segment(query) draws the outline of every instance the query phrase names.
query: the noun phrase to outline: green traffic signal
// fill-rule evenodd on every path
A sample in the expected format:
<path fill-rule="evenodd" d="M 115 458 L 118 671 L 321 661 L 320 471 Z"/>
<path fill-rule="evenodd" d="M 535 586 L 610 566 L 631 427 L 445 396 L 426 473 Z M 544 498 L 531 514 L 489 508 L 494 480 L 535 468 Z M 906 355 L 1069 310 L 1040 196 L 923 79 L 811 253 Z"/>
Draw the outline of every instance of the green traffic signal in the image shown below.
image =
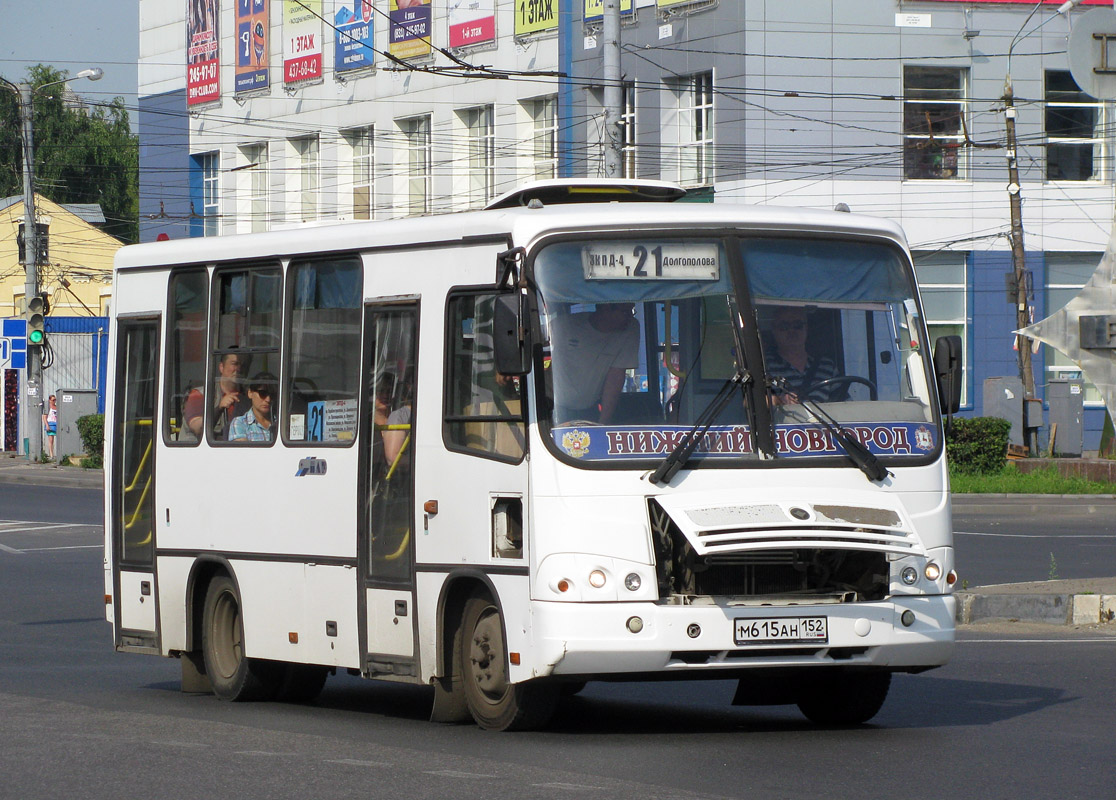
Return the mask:
<path fill-rule="evenodd" d="M 33 329 L 29 332 L 28 339 L 29 344 L 36 345 L 41 345 L 44 340 L 44 331 Z"/>
<path fill-rule="evenodd" d="M 43 345 L 45 341 L 45 315 L 47 308 L 45 298 L 41 295 L 35 295 L 30 298 L 27 305 L 27 336 L 29 345 Z"/>

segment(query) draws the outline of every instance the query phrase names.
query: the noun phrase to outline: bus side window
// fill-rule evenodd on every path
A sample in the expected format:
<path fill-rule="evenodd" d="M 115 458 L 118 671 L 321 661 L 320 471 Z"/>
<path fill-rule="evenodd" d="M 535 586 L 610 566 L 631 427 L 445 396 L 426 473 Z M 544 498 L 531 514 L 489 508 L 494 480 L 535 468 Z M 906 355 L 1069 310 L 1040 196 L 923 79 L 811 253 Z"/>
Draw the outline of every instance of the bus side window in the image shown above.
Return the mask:
<path fill-rule="evenodd" d="M 178 271 L 170 278 L 168 306 L 170 313 L 166 360 L 166 406 L 163 416 L 163 436 L 167 444 L 195 444 L 200 441 L 203 430 L 200 418 L 194 430 L 187 423 L 185 412 L 191 397 L 204 398 L 206 367 L 206 325 L 208 298 L 208 277 L 205 268 Z"/>
<path fill-rule="evenodd" d="M 450 297 L 447 307 L 447 339 L 448 377 L 444 404 L 446 445 L 452 449 L 513 462 L 519 461 L 525 454 L 525 436 L 523 391 L 525 378 L 501 375 L 495 371 L 492 342 L 492 315 L 496 295 L 472 293 Z"/>
<path fill-rule="evenodd" d="M 275 428 L 272 424 L 278 410 L 274 389 L 267 389 L 269 403 L 266 409 L 254 409 L 249 390 L 254 381 L 262 386 L 273 386 L 279 370 L 280 306 L 282 275 L 276 264 L 222 269 L 214 275 L 214 338 L 212 356 L 213 381 L 207 387 L 206 406 L 210 442 L 226 442 L 235 420 L 243 418 L 236 429 L 249 428 L 252 432 L 248 437 L 234 436 L 239 444 L 265 445 L 275 441 Z M 198 400 L 189 397 L 186 402 L 193 407 Z"/>
<path fill-rule="evenodd" d="M 362 266 L 357 256 L 336 256 L 324 259 L 292 263 L 289 269 L 291 284 L 289 308 L 290 344 L 286 358 L 288 380 L 284 408 L 284 432 L 288 441 L 345 444 L 354 442 L 358 420 L 361 324 Z"/>

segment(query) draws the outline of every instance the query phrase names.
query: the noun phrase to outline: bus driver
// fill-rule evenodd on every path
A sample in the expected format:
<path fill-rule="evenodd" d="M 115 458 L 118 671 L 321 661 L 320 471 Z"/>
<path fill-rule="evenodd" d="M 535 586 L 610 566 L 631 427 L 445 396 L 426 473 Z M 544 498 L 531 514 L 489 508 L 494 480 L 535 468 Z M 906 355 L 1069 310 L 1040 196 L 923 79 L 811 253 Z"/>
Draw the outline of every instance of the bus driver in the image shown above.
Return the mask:
<path fill-rule="evenodd" d="M 579 420 L 608 424 L 612 419 L 628 370 L 638 367 L 640 327 L 633 315 L 634 305 L 629 302 L 597 303 L 592 313 L 562 314 L 554 318 L 551 344 L 553 349 L 555 409 L 554 419 L 558 423 Z"/>

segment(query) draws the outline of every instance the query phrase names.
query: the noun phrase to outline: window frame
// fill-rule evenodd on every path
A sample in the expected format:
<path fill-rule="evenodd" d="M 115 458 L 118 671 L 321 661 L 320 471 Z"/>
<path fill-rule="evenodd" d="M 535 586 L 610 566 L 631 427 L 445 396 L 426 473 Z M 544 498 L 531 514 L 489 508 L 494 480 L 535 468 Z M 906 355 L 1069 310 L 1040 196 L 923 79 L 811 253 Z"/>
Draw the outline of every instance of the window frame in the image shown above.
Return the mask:
<path fill-rule="evenodd" d="M 432 114 L 425 114 L 399 119 L 396 123 L 403 136 L 407 150 L 403 162 L 403 174 L 405 186 L 407 216 L 419 216 L 431 213 L 432 202 Z M 421 194 L 415 191 L 421 187 Z"/>
<path fill-rule="evenodd" d="M 466 171 L 469 207 L 484 207 L 495 195 L 495 108 L 493 103 L 465 109 L 461 112 L 465 123 L 467 146 Z"/>
<path fill-rule="evenodd" d="M 239 151 L 245 163 L 239 168 L 246 170 L 244 192 L 249 218 L 249 232 L 264 232 L 269 229 L 270 181 L 269 145 L 267 140 L 240 145 Z"/>
<path fill-rule="evenodd" d="M 348 148 L 349 156 L 349 201 L 351 218 L 355 220 L 371 220 L 375 218 L 375 125 L 369 125 L 343 130 L 341 134 Z M 367 190 L 366 209 L 362 209 L 357 200 L 357 192 L 362 189 Z"/>
<path fill-rule="evenodd" d="M 558 159 L 558 135 L 557 94 L 538 97 L 527 101 L 527 114 L 531 123 L 530 129 L 531 153 L 529 180 L 551 179 L 557 177 Z"/>
<path fill-rule="evenodd" d="M 912 262 L 921 298 L 925 324 L 930 341 L 931 353 L 936 342 L 932 330 L 932 326 L 960 326 L 962 345 L 962 379 L 961 408 L 973 408 L 972 386 L 973 366 L 971 362 L 970 336 L 972 329 L 972 301 L 969 284 L 971 271 L 969 252 L 948 251 L 939 253 L 912 253 Z M 931 318 L 927 313 L 926 293 L 928 290 L 959 292 L 962 299 L 963 315 L 959 318 Z M 953 265 L 960 263 L 963 273 L 961 282 L 924 280 L 918 276 L 920 263 L 926 266 Z M 959 262 L 953 261 L 949 256 L 960 256 Z"/>
<path fill-rule="evenodd" d="M 174 269 L 168 275 L 166 313 L 169 323 L 166 327 L 162 363 L 163 375 L 162 434 L 163 442 L 169 447 L 196 447 L 204 440 L 208 414 L 203 414 L 203 433 L 192 441 L 181 439 L 181 431 L 186 419 L 180 419 L 180 439 L 171 438 L 170 422 L 174 415 L 172 405 L 177 392 L 170 384 L 177 375 L 170 363 L 176 351 L 174 344 L 180 329 L 174 301 L 176 280 L 183 276 L 196 274 L 201 276 L 204 295 L 202 342 L 203 362 L 201 390 L 204 402 L 209 402 L 207 387 L 212 381 L 211 369 L 212 361 L 211 341 L 209 336 L 210 314 L 210 292 L 212 287 L 208 264 L 197 264 Z M 185 408 L 185 402 L 189 395 L 189 390 L 184 389 L 181 413 Z M 181 360 L 174 363 L 181 364 Z"/>
<path fill-rule="evenodd" d="M 253 357 L 262 354 L 275 354 L 276 362 L 276 393 L 280 395 L 284 377 L 282 360 L 284 335 L 285 273 L 282 262 L 277 259 L 220 264 L 211 273 L 209 291 L 207 384 L 204 398 L 206 403 L 204 422 L 206 441 L 211 447 L 273 447 L 280 437 L 275 435 L 276 426 L 281 404 L 277 402 L 272 407 L 272 435 L 269 442 L 232 442 L 214 437 L 215 416 L 212 395 L 217 361 L 225 354 L 232 352 Z M 278 275 L 279 281 L 277 306 L 275 310 L 278 323 L 277 344 L 273 347 L 218 347 L 218 338 L 220 334 L 220 281 L 224 276 L 235 273 L 245 273 L 251 277 L 245 291 L 246 297 L 251 297 L 255 278 L 258 274 L 275 271 Z M 251 376 L 243 373 L 240 380 L 246 388 Z M 251 314 L 246 328 L 250 329 Z"/>
<path fill-rule="evenodd" d="M 473 298 L 501 295 L 490 285 L 452 287 L 447 293 L 443 315 L 445 329 L 443 375 L 442 420 L 442 441 L 447 451 L 509 464 L 520 464 L 525 460 L 529 451 L 529 437 L 527 433 L 528 400 L 527 391 L 528 375 L 520 378 L 520 416 L 480 415 L 468 415 L 454 412 L 451 406 L 453 399 L 455 351 L 455 330 L 452 324 L 455 302 L 465 298 Z M 456 440 L 453 435 L 453 423 L 486 422 L 500 423 L 510 421 L 519 422 L 523 440 L 521 454 L 515 457 L 469 447 Z"/>
<path fill-rule="evenodd" d="M 1081 367 L 1075 364 L 1053 364 L 1054 359 L 1070 359 L 1055 348 L 1046 344 L 1043 356 L 1043 375 L 1047 384 L 1050 380 L 1059 379 L 1075 380 L 1078 378 L 1061 378 L 1064 373 L 1079 373 L 1084 389 L 1083 405 L 1085 409 L 1106 407 L 1104 401 L 1095 384 L 1089 381 Z M 1083 283 L 1071 282 L 1054 283 L 1050 281 L 1052 263 L 1062 262 L 1067 264 L 1072 263 L 1073 257 L 1082 255 L 1082 252 L 1046 252 L 1044 256 L 1045 275 L 1044 296 L 1045 307 L 1049 315 L 1064 307 L 1065 302 L 1053 308 L 1051 301 L 1051 290 L 1060 291 L 1072 291 L 1075 297 L 1092 277 L 1092 272 Z M 1103 253 L 1097 252 L 1092 254 L 1099 263 Z"/>
<path fill-rule="evenodd" d="M 1068 70 L 1046 70 L 1043 75 L 1044 85 L 1044 107 L 1043 126 L 1045 155 L 1044 178 L 1047 182 L 1100 183 L 1107 179 L 1106 168 L 1108 149 L 1107 137 L 1102 134 L 1106 130 L 1107 104 L 1095 99 L 1090 102 L 1049 99 L 1053 91 L 1058 91 L 1064 94 L 1074 94 L 1064 90 L 1052 90 L 1050 82 L 1053 77 L 1064 77 L 1077 86 Z M 1052 136 L 1049 132 L 1051 111 L 1060 108 L 1078 110 L 1091 109 L 1094 113 L 1091 137 Z M 1057 163 L 1061 163 L 1060 159 L 1053 159 L 1050 154 L 1054 148 L 1074 147 L 1074 151 L 1089 146 L 1092 174 L 1088 177 L 1051 177 L 1051 167 Z M 1076 94 L 1081 97 L 1090 97 L 1078 87 Z"/>
<path fill-rule="evenodd" d="M 220 151 L 216 150 L 197 154 L 201 175 L 201 187 L 203 227 L 203 236 L 208 237 L 219 235 L 220 200 Z"/>
<path fill-rule="evenodd" d="M 901 124 L 903 145 L 903 180 L 969 180 L 969 152 L 966 146 L 969 117 L 969 89 L 970 73 L 969 68 L 904 64 L 902 77 L 903 87 Z M 936 140 L 953 143 L 954 156 L 953 175 L 913 174 L 920 160 L 911 161 L 912 151 L 919 151 L 933 145 Z M 935 119 L 928 119 L 930 130 L 924 133 L 914 130 L 909 124 L 915 106 L 956 106 L 957 129 L 954 133 L 934 132 Z M 932 83 L 935 75 L 943 77 L 953 73 L 956 77 L 956 86 L 946 88 L 932 85 L 912 86 L 917 70 Z M 945 171 L 947 160 L 943 154 L 941 170 Z M 939 147 L 944 154 L 950 145 L 946 144 Z"/>
<path fill-rule="evenodd" d="M 299 203 L 298 210 L 298 219 L 302 222 L 316 222 L 320 217 L 321 210 L 319 205 L 318 196 L 321 187 L 320 168 L 321 163 L 320 136 L 316 133 L 311 135 L 292 138 L 288 140 L 297 158 Z"/>
<path fill-rule="evenodd" d="M 358 281 L 360 296 L 353 310 L 357 320 L 357 339 L 354 352 L 361 353 L 364 319 L 364 264 L 359 252 L 346 251 L 334 253 L 319 253 L 290 259 L 285 268 L 286 279 L 282 295 L 282 342 L 279 362 L 281 366 L 282 376 L 277 389 L 281 399 L 281 413 L 273 423 L 278 422 L 280 437 L 287 447 L 352 447 L 359 437 L 361 406 L 361 382 L 362 364 L 358 359 L 356 378 L 356 393 L 353 398 L 357 404 L 352 438 L 348 440 L 324 440 L 294 439 L 289 436 L 291 418 L 293 386 L 296 377 L 294 363 L 294 323 L 296 283 L 294 272 L 301 267 L 325 262 L 352 261 L 357 265 L 359 277 Z"/>

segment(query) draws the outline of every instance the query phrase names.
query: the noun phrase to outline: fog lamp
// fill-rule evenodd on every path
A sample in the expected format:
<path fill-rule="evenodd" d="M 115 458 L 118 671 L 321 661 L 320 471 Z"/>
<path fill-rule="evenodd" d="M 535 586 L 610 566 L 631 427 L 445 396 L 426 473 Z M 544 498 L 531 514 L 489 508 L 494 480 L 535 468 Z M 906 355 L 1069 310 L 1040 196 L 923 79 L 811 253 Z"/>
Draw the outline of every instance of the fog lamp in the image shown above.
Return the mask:
<path fill-rule="evenodd" d="M 911 627 L 915 621 L 915 616 L 914 612 L 908 609 L 901 614 L 901 623 L 906 627 Z"/>
<path fill-rule="evenodd" d="M 633 592 L 638 591 L 641 586 L 641 579 L 638 573 L 633 572 L 625 576 L 624 583 L 625 588 Z"/>
<path fill-rule="evenodd" d="M 636 616 L 633 616 L 627 620 L 626 627 L 632 633 L 638 633 L 642 631 L 643 627 L 643 622 L 641 618 Z"/>
<path fill-rule="evenodd" d="M 600 570 L 593 570 L 590 574 L 588 579 L 591 586 L 595 588 L 602 588 L 606 582 L 606 577 L 604 572 Z"/>
<path fill-rule="evenodd" d="M 941 577 L 942 571 L 940 566 L 933 562 L 929 562 L 925 568 L 925 575 L 928 580 L 932 581 L 936 581 Z"/>
<path fill-rule="evenodd" d="M 913 585 L 917 580 L 917 570 L 911 566 L 906 566 L 901 572 L 901 578 L 904 584 L 909 585 Z"/>

